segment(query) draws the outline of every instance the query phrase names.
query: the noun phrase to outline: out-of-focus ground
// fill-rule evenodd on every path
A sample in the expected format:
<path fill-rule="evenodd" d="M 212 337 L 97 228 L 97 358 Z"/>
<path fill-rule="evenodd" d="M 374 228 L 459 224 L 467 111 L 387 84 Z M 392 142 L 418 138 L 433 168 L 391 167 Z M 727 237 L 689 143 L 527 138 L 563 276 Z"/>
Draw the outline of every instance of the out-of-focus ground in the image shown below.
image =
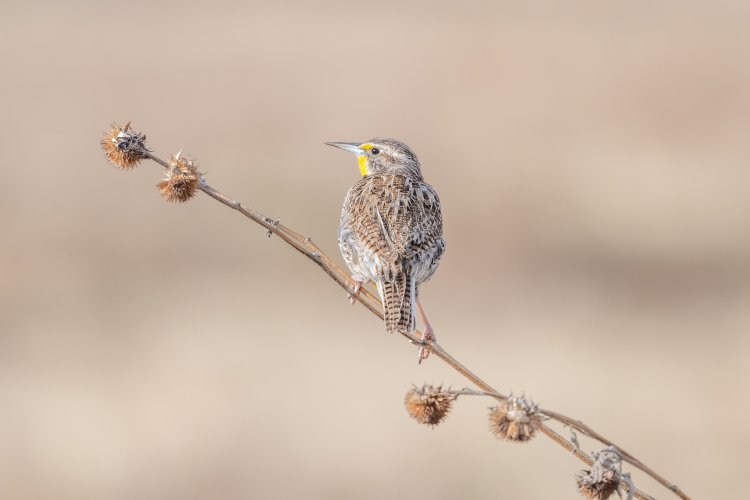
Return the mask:
<path fill-rule="evenodd" d="M 699 498 L 742 498 L 750 459 L 750 433 L 747 426 L 750 350 L 750 4 L 744 1 L 706 2 L 663 1 L 579 2 L 560 3 L 348 2 L 302 3 L 33 2 L 5 5 L 0 20 L 2 182 L 0 204 L 0 498 L 12 500 L 344 498 L 578 498 L 572 477 L 581 464 L 543 437 L 523 447 L 497 441 L 486 431 L 486 400 L 465 398 L 436 430 L 420 427 L 406 416 L 401 399 L 411 383 L 433 382 L 462 387 L 466 383 L 436 359 L 417 367 L 414 350 L 347 299 L 317 268 L 237 214 L 203 196 L 183 206 L 166 205 L 153 187 L 162 174 L 154 163 L 124 174 L 107 165 L 97 143 L 110 122 L 132 120 L 162 157 L 183 148 L 201 163 L 212 185 L 314 238 L 325 250 L 337 255 L 335 237 L 341 200 L 358 175 L 354 158 L 321 144 L 329 140 L 363 140 L 380 135 L 402 138 L 421 156 L 425 176 L 442 195 L 448 251 L 437 275 L 423 289 L 423 300 L 443 346 L 499 389 L 527 394 L 545 406 L 581 419 Z M 635 483 L 661 499 L 671 495 L 636 472 Z"/>

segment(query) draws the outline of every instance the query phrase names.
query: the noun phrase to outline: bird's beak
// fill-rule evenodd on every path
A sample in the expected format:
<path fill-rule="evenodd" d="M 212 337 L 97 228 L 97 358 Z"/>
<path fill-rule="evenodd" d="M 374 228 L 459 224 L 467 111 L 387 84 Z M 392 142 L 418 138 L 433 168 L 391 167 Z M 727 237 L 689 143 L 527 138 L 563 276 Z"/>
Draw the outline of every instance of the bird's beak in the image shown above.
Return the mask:
<path fill-rule="evenodd" d="M 353 153 L 358 156 L 362 156 L 365 155 L 365 151 L 361 148 L 359 146 L 360 143 L 340 142 L 326 142 L 325 144 L 339 148 Z"/>

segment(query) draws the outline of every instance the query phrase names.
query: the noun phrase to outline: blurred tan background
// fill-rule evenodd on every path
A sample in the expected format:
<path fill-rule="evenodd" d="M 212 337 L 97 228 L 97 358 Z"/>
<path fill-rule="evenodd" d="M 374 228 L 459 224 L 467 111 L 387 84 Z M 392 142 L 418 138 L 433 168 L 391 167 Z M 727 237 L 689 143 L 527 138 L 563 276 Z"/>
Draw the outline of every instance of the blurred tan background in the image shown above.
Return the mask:
<path fill-rule="evenodd" d="M 287 2 L 35 2 L 4 4 L 0 27 L 3 176 L 0 209 L 0 498 L 13 500 L 310 498 L 315 499 L 579 498 L 572 477 L 581 465 L 544 437 L 522 447 L 498 442 L 486 431 L 486 400 L 466 398 L 436 430 L 420 427 L 406 416 L 401 400 L 410 384 L 428 382 L 464 387 L 464 380 L 433 358 L 418 368 L 413 350 L 362 309 L 348 306 L 345 295 L 315 267 L 251 223 L 204 196 L 180 207 L 163 203 L 154 187 L 162 172 L 151 162 L 132 172 L 118 172 L 105 161 L 97 142 L 110 123 L 131 120 L 163 158 L 183 147 L 198 160 L 212 185 L 313 238 L 338 257 L 335 238 L 341 201 L 358 174 L 354 159 L 322 142 L 394 136 L 413 146 L 443 201 L 448 251 L 435 278 L 423 288 L 424 301 L 443 346 L 499 389 L 525 393 L 544 406 L 582 419 L 698 498 L 743 498 L 750 461 L 750 432 L 747 425 L 750 349 L 750 4 L 741 0 L 718 2 L 651 1 L 577 2 Z M 635 483 L 661 499 L 672 496 L 636 472 Z"/>

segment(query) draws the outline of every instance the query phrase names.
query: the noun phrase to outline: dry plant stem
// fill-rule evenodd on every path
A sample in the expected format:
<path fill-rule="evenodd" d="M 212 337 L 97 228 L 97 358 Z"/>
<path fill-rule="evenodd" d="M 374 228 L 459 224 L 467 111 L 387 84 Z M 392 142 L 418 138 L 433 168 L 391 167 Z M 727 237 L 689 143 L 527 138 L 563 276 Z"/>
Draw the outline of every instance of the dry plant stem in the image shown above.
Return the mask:
<path fill-rule="evenodd" d="M 235 210 L 265 228 L 269 235 L 274 234 L 315 263 L 339 285 L 349 293 L 354 290 L 355 285 L 351 280 L 348 273 L 343 270 L 314 244 L 310 237 L 305 237 L 275 220 L 245 206 L 211 187 L 201 178 L 200 190 L 217 201 Z M 509 399 L 497 391 L 454 358 L 435 341 L 424 342 L 418 335 L 410 333 L 401 333 L 414 344 L 426 346 L 432 354 L 441 359 L 484 392 L 478 394 L 490 396 L 500 401 Z M 653 478 L 680 498 L 687 500 L 691 500 L 681 489 L 658 474 L 618 446 L 624 460 Z M 583 423 L 552 411 L 539 410 L 545 415 L 607 445 L 614 444 Z M 542 425 L 539 430 L 587 465 L 592 465 L 593 461 L 590 456 L 579 449 L 568 440 L 546 425 Z M 383 319 L 382 306 L 379 298 L 365 287 L 362 287 L 357 301 L 379 318 Z M 168 169 L 170 164 L 147 151 L 146 156 Z M 633 493 L 636 498 L 647 500 L 654 498 L 637 489 Z"/>
<path fill-rule="evenodd" d="M 655 479 L 682 498 L 688 498 L 677 487 L 641 462 L 631 454 L 598 433 L 582 422 L 550 410 L 540 409 L 540 413 L 577 431 L 608 446 L 614 446 L 621 455 L 623 460 L 640 469 Z M 507 396 L 495 392 L 487 391 L 478 391 L 470 389 L 463 389 L 456 391 L 451 391 L 457 395 L 470 395 L 489 396 L 501 400 L 507 399 Z M 564 442 L 558 443 L 573 453 L 578 450 L 571 443 L 560 436 Z M 589 465 L 593 462 L 587 454 L 585 458 L 579 457 Z M 551 438 L 558 440 L 543 429 L 539 429 Z M 560 435 L 551 431 L 558 436 Z"/>
<path fill-rule="evenodd" d="M 263 227 L 271 234 L 275 234 L 291 246 L 314 262 L 321 268 L 335 281 L 345 289 L 354 288 L 347 274 L 315 245 L 309 237 L 304 237 L 275 220 L 247 207 L 216 190 L 201 180 L 200 190 L 216 200 L 229 207 L 234 209 Z M 372 312 L 382 319 L 382 312 L 379 307 L 379 299 L 371 292 L 363 287 L 360 292 L 360 302 Z M 149 152 L 147 156 L 165 168 L 169 168 L 169 164 Z"/>
<path fill-rule="evenodd" d="M 646 473 L 656 480 L 661 484 L 681 498 L 688 498 L 685 493 L 681 491 L 679 487 L 673 484 L 652 469 L 641 462 L 631 454 L 598 433 L 582 422 L 550 410 L 540 409 L 541 413 L 579 432 L 608 446 L 615 446 L 621 455 L 623 460 Z"/>

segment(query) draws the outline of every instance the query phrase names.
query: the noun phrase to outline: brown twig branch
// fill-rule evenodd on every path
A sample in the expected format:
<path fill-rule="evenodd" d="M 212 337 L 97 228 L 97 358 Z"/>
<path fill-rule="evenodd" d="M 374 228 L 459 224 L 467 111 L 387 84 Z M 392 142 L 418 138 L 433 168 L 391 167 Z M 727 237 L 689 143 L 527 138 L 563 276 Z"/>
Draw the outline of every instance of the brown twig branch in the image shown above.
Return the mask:
<path fill-rule="evenodd" d="M 614 446 L 621 455 L 623 460 L 638 468 L 658 481 L 668 489 L 678 494 L 682 498 L 686 498 L 683 493 L 681 496 L 678 492 L 679 488 L 672 484 L 655 471 L 641 462 L 631 454 L 594 430 L 579 420 L 575 420 L 565 415 L 550 410 L 540 409 L 539 412 L 545 416 L 575 430 L 588 437 L 598 441 L 603 444 L 609 446 Z M 470 389 L 463 389 L 455 391 L 448 391 L 458 395 L 469 395 L 488 396 L 493 397 L 499 400 L 506 400 L 507 396 L 490 391 L 478 391 Z"/>
<path fill-rule="evenodd" d="M 275 235 L 321 268 L 329 277 L 350 294 L 354 291 L 355 284 L 346 272 L 328 256 L 308 237 L 302 235 L 282 224 L 279 220 L 268 217 L 223 194 L 206 183 L 202 175 L 196 188 L 215 200 L 233 209 L 264 228 L 269 236 Z M 678 487 L 612 442 L 580 421 L 550 410 L 539 410 L 539 413 L 606 445 L 615 447 L 624 460 L 654 479 L 683 500 L 690 500 L 689 496 Z M 497 391 L 456 359 L 435 341 L 425 341 L 413 333 L 401 333 L 413 344 L 424 346 L 434 355 L 442 360 L 481 390 L 477 391 L 466 389 L 455 392 L 459 394 L 489 396 L 501 402 L 506 401 L 510 398 Z M 108 151 L 107 140 L 113 141 L 129 130 L 129 124 L 120 128 L 114 127 L 101 143 L 111 161 L 122 168 L 131 168 L 142 159 L 151 159 L 168 170 L 174 166 L 159 158 L 146 149 L 144 144 L 145 135 L 132 133 L 136 139 L 140 139 L 135 146 L 128 144 L 135 152 L 136 160 L 125 158 L 125 166 L 116 161 L 111 157 L 122 153 L 118 151 Z M 577 445 L 565 438 L 547 425 L 542 424 L 539 430 L 549 438 L 588 466 L 595 465 L 592 457 L 579 449 Z M 358 302 L 376 316 L 383 320 L 382 306 L 379 297 L 363 286 L 358 296 Z M 624 485 L 635 498 L 648 500 L 652 497 L 628 484 Z"/>
<path fill-rule="evenodd" d="M 349 292 L 353 290 L 355 285 L 346 273 L 315 245 L 309 237 L 304 237 L 287 227 L 249 208 L 219 192 L 203 182 L 199 189 L 216 200 L 238 211 L 263 227 L 271 233 L 280 237 L 287 243 L 314 262 L 340 286 Z M 681 498 L 689 500 L 688 496 L 677 487 L 625 451 L 584 424 L 561 414 L 542 409 L 541 413 L 582 433 L 607 445 L 613 445 L 622 453 L 625 460 L 652 477 Z M 501 401 L 507 399 L 507 396 L 500 394 L 451 355 L 436 342 L 428 342 L 429 350 L 486 393 Z M 548 426 L 544 425 L 539 430 L 589 466 L 594 462 L 589 456 Z M 379 298 L 363 287 L 360 292 L 359 302 L 382 320 L 383 316 Z M 405 338 L 420 346 L 423 342 L 420 337 L 414 334 L 404 333 Z M 635 498 L 650 499 L 650 495 L 637 490 L 635 494 Z"/>

